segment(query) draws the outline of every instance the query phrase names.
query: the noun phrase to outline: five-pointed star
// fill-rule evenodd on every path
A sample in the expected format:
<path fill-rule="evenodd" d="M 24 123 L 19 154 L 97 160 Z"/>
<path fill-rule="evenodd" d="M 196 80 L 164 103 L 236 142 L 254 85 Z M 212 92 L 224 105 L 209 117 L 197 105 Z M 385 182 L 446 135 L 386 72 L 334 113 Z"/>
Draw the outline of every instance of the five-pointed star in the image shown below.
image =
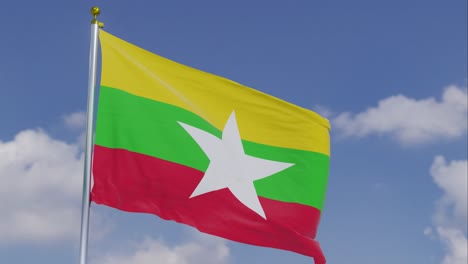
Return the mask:
<path fill-rule="evenodd" d="M 208 167 L 202 179 L 189 198 L 224 188 L 228 188 L 239 201 L 265 219 L 266 216 L 261 205 L 254 186 L 253 181 L 264 178 L 288 168 L 294 164 L 268 160 L 246 155 L 244 151 L 234 112 L 232 112 L 223 130 L 222 139 L 202 130 L 180 122 L 179 123 L 191 136 L 197 143 L 209 158 L 210 162 Z"/>

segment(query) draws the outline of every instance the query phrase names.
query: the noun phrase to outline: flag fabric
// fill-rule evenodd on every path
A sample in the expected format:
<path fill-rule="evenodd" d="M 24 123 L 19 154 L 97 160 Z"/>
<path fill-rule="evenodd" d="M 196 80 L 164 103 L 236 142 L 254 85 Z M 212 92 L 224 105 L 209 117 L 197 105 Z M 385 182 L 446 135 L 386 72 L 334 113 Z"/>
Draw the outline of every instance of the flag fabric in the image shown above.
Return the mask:
<path fill-rule="evenodd" d="M 149 52 L 101 30 L 100 37 L 102 56 L 102 68 L 94 148 L 92 201 L 125 211 L 155 214 L 161 218 L 187 224 L 203 232 L 244 243 L 287 250 L 313 257 L 317 264 L 325 264 L 325 259 L 315 238 L 325 197 L 329 165 L 329 122 L 318 114 L 224 78 L 182 65 Z"/>

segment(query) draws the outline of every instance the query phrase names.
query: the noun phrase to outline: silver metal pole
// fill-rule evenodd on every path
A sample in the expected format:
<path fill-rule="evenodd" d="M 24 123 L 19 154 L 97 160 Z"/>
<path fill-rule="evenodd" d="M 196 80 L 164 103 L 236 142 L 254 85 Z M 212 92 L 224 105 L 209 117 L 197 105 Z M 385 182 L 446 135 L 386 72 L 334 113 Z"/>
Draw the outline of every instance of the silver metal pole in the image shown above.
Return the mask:
<path fill-rule="evenodd" d="M 96 81 L 97 58 L 98 48 L 98 36 L 100 23 L 97 21 L 97 17 L 100 13 L 99 7 L 93 7 L 90 12 L 94 17 L 91 23 L 91 33 L 90 48 L 89 67 L 88 92 L 87 115 L 86 142 L 85 148 L 84 169 L 82 204 L 81 224 L 80 245 L 80 264 L 86 264 L 87 262 L 88 237 L 89 225 L 90 201 L 91 170 L 93 139 L 94 109 L 94 100 Z"/>

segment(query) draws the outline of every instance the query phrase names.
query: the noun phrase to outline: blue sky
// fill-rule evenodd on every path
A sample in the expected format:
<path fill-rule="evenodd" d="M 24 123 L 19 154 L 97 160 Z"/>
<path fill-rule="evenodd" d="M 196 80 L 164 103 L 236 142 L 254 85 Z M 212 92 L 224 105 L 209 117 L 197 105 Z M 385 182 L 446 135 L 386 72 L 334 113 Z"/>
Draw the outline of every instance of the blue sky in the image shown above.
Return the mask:
<path fill-rule="evenodd" d="M 90 17 L 89 10 L 92 5 L 100 5 L 106 31 L 158 54 L 194 67 L 220 75 L 310 109 L 316 110 L 329 118 L 332 124 L 332 154 L 328 192 L 318 236 L 329 263 L 393 264 L 398 263 L 466 264 L 467 222 L 466 199 L 467 187 L 467 2 L 462 0 L 444 1 L 292 1 L 237 1 L 233 4 L 216 1 L 52 1 L 8 1 L 2 4 L 0 54 L 0 203 L 0 263 L 78 263 L 79 218 L 81 197 L 83 112 L 86 108 Z M 92 264 L 163 263 L 178 264 L 219 263 L 311 263 L 311 259 L 294 253 L 239 244 L 196 233 L 193 229 L 148 215 L 122 213 L 114 209 L 93 205 L 90 235 L 90 258 Z"/>

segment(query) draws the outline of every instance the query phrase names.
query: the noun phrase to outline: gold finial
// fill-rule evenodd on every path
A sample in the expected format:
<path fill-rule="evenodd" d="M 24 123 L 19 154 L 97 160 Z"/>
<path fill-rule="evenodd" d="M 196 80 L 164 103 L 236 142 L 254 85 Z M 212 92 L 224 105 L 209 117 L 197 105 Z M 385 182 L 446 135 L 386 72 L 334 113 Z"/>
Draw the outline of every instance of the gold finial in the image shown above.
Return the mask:
<path fill-rule="evenodd" d="M 100 22 L 97 20 L 97 16 L 101 15 L 100 14 L 100 8 L 96 6 L 95 6 L 91 8 L 91 13 L 93 16 L 93 21 L 92 19 L 91 24 L 95 24 L 97 23 L 100 28 L 103 28 L 104 27 L 104 23 Z"/>
<path fill-rule="evenodd" d="M 94 16 L 95 20 L 100 13 L 100 8 L 96 6 L 95 6 L 91 8 L 91 14 Z"/>

